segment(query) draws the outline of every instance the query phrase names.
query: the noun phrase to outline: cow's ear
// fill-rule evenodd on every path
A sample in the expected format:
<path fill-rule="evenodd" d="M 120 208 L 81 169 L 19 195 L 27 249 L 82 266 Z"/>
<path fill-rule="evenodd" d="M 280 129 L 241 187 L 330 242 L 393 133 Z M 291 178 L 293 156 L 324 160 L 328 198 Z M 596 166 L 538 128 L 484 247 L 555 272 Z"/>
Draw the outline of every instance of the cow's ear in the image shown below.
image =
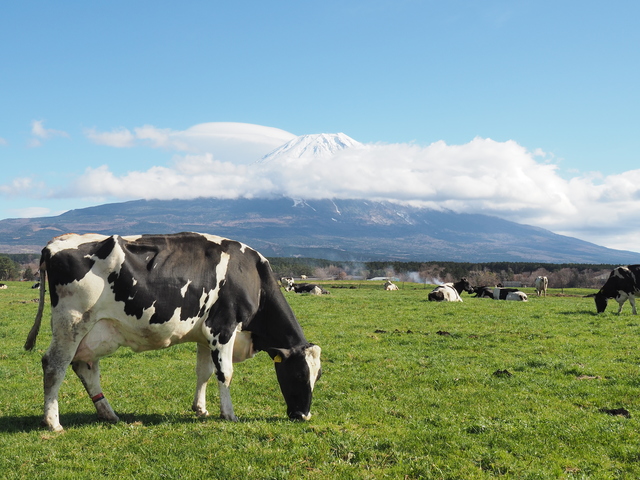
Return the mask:
<path fill-rule="evenodd" d="M 275 363 L 280 363 L 285 360 L 289 357 L 291 353 L 290 349 L 277 348 L 268 348 L 267 352 Z"/>
<path fill-rule="evenodd" d="M 313 344 L 309 344 L 307 351 L 311 354 L 312 358 L 316 359 L 316 360 L 320 358 L 321 352 L 321 348 L 317 345 Z"/>

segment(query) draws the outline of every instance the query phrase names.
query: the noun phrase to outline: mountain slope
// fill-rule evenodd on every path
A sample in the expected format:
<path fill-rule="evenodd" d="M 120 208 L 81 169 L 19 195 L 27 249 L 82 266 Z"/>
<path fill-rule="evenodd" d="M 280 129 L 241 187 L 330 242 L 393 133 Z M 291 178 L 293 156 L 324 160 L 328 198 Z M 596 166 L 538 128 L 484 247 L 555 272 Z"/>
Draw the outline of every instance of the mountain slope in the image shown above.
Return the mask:
<path fill-rule="evenodd" d="M 514 223 L 490 216 L 437 211 L 397 205 L 393 203 L 358 200 L 322 200 L 306 201 L 282 198 L 222 200 L 216 199 L 134 201 L 74 210 L 56 217 L 0 220 L 0 253 L 37 252 L 54 236 L 69 232 L 83 233 L 90 232 L 109 234 L 167 233 L 183 231 L 197 231 L 225 236 L 245 242 L 268 256 L 301 256 L 330 259 L 359 260 L 432 260 L 482 262 L 497 261 L 535 261 L 549 263 L 640 263 L 640 254 L 609 249 L 573 238 L 555 234 L 543 229 Z"/>

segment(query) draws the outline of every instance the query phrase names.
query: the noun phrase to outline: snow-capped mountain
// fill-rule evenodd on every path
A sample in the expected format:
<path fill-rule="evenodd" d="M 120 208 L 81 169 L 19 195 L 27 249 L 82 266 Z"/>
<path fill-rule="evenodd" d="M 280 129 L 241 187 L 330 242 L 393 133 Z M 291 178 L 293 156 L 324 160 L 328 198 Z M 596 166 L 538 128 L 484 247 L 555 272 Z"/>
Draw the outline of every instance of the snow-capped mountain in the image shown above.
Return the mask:
<path fill-rule="evenodd" d="M 274 150 L 260 159 L 258 163 L 265 163 L 281 157 L 298 158 L 318 157 L 323 158 L 330 157 L 343 150 L 353 148 L 362 148 L 364 145 L 343 133 L 327 134 L 321 134 L 302 135 L 295 138 Z"/>

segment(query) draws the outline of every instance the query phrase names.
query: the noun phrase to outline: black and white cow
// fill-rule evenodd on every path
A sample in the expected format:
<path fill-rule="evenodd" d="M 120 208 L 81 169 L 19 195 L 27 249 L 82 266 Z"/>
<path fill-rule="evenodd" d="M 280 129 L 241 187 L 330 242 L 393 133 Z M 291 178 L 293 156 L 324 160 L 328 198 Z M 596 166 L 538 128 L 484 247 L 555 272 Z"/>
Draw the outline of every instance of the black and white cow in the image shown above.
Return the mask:
<path fill-rule="evenodd" d="M 280 282 L 287 292 L 292 291 L 296 293 L 306 293 L 314 295 L 321 295 L 330 293 L 317 284 L 301 283 L 295 283 L 293 277 L 281 277 Z"/>
<path fill-rule="evenodd" d="M 0 289 L 6 289 L 9 287 L 6 284 L 2 283 L 0 283 Z"/>
<path fill-rule="evenodd" d="M 399 290 L 398 286 L 389 280 L 387 280 L 383 285 L 384 290 L 389 291 L 395 291 Z"/>
<path fill-rule="evenodd" d="M 307 341 L 300 326 L 273 277 L 269 262 L 256 251 L 238 242 L 215 236 L 193 233 L 167 235 L 115 236 L 67 234 L 52 240 L 42 251 L 40 270 L 42 280 L 48 279 L 51 303 L 52 341 L 42 360 L 44 379 L 44 423 L 50 430 L 61 431 L 57 397 L 67 369 L 70 363 L 94 403 L 99 417 L 113 423 L 119 420 L 101 391 L 99 359 L 126 345 L 136 351 L 156 350 L 185 342 L 197 342 L 197 385 L 192 407 L 198 416 L 208 416 L 205 394 L 208 380 L 214 372 L 219 385 L 221 418 L 236 421 L 229 390 L 234 363 L 252 357 L 259 351 L 266 351 L 274 361 L 276 374 L 291 419 L 309 419 L 314 385 L 321 372 L 320 347 Z M 42 317 L 46 291 L 42 287 L 37 315 L 24 347 L 29 351 L 34 347 Z"/>
<path fill-rule="evenodd" d="M 545 297 L 546 297 L 548 285 L 548 278 L 545 276 L 539 276 L 535 279 L 535 283 L 536 295 L 540 297 L 543 293 Z"/>
<path fill-rule="evenodd" d="M 609 298 L 613 298 L 618 302 L 619 306 L 618 313 L 620 313 L 626 300 L 631 304 L 633 314 L 637 314 L 635 302 L 635 297 L 640 295 L 640 265 L 629 265 L 615 268 L 611 273 L 604 285 L 595 296 L 595 302 L 598 313 L 603 313 L 607 306 L 607 302 Z"/>
<path fill-rule="evenodd" d="M 496 300 L 526 301 L 528 301 L 528 298 L 526 294 L 516 288 L 504 288 L 496 287 L 493 292 L 493 298 Z"/>
<path fill-rule="evenodd" d="M 475 298 L 487 298 L 499 300 L 507 300 L 526 301 L 528 300 L 526 294 L 515 288 L 510 288 L 492 287 L 483 286 L 479 287 L 474 287 L 472 292 L 476 293 Z"/>
<path fill-rule="evenodd" d="M 461 279 L 461 280 L 455 283 L 446 283 L 435 288 L 428 296 L 428 301 L 453 301 L 462 302 L 460 295 L 461 291 L 466 291 L 468 293 L 473 293 L 473 289 L 465 277 Z"/>
<path fill-rule="evenodd" d="M 482 286 L 476 286 L 478 287 L 473 287 L 472 291 L 476 294 L 474 298 L 489 298 L 493 299 L 493 293 L 494 287 Z"/>

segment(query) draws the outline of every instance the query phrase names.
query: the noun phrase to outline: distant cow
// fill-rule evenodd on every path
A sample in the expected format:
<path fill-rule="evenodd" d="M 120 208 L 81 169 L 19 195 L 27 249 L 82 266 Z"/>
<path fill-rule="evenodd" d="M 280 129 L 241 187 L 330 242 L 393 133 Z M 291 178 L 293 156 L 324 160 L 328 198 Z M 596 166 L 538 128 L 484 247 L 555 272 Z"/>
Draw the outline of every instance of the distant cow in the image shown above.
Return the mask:
<path fill-rule="evenodd" d="M 428 296 L 428 301 L 451 301 L 462 302 L 460 295 L 461 291 L 466 291 L 468 293 L 473 293 L 473 290 L 466 278 L 462 278 L 461 280 L 455 283 L 446 283 L 435 288 Z"/>
<path fill-rule="evenodd" d="M 39 289 L 40 287 L 40 282 L 37 282 L 33 284 L 31 288 L 34 289 Z"/>
<path fill-rule="evenodd" d="M 493 292 L 493 298 L 496 300 L 501 300 L 524 301 L 528 301 L 527 295 L 523 292 L 515 288 L 502 288 L 496 287 Z"/>
<path fill-rule="evenodd" d="M 548 278 L 545 276 L 538 276 L 535 281 L 536 294 L 537 296 L 541 296 L 542 294 L 546 297 L 548 285 Z"/>
<path fill-rule="evenodd" d="M 618 302 L 619 306 L 618 313 L 620 313 L 626 300 L 631 304 L 633 315 L 637 314 L 635 302 L 635 297 L 640 295 L 640 265 L 631 265 L 627 266 L 621 266 L 614 269 L 610 274 L 604 285 L 595 296 L 596 309 L 598 314 L 604 312 L 607 306 L 607 300 L 612 297 Z"/>
<path fill-rule="evenodd" d="M 259 351 L 266 351 L 274 362 L 276 374 L 291 419 L 309 419 L 313 387 L 320 374 L 320 348 L 306 340 L 301 327 L 274 279 L 270 265 L 265 257 L 242 243 L 210 235 L 191 233 L 169 235 L 108 236 L 70 234 L 55 238 L 43 249 L 40 264 L 40 281 L 48 280 L 51 303 L 51 344 L 42 359 L 44 378 L 44 423 L 50 430 L 61 431 L 58 408 L 58 393 L 70 364 L 95 405 L 99 418 L 115 423 L 119 420 L 102 392 L 100 384 L 100 358 L 115 352 L 121 346 L 128 346 L 134 351 L 155 350 L 186 342 L 197 343 L 196 390 L 192 408 L 199 417 L 208 415 L 205 402 L 207 382 L 213 373 L 218 381 L 221 418 L 236 421 L 229 389 L 233 372 L 233 364 L 252 357 Z M 45 303 L 45 289 L 41 287 L 38 312 L 24 349 L 33 349 L 41 322 Z"/>
<path fill-rule="evenodd" d="M 393 291 L 398 290 L 398 286 L 393 283 L 389 280 L 388 280 L 383 284 L 383 288 L 388 291 Z"/>
<path fill-rule="evenodd" d="M 0 283 L 0 289 L 6 289 L 9 287 L 6 284 Z"/>
<path fill-rule="evenodd" d="M 329 294 L 330 292 L 326 291 L 320 286 L 316 284 L 303 283 L 295 284 L 293 277 L 282 277 L 280 281 L 284 287 L 286 291 L 292 291 L 296 293 L 306 293 L 314 295 L 318 295 Z"/>
<path fill-rule="evenodd" d="M 494 287 L 483 286 L 479 286 L 477 287 L 473 287 L 473 293 L 475 293 L 476 294 L 474 298 L 489 298 L 493 299 L 493 293 Z"/>

